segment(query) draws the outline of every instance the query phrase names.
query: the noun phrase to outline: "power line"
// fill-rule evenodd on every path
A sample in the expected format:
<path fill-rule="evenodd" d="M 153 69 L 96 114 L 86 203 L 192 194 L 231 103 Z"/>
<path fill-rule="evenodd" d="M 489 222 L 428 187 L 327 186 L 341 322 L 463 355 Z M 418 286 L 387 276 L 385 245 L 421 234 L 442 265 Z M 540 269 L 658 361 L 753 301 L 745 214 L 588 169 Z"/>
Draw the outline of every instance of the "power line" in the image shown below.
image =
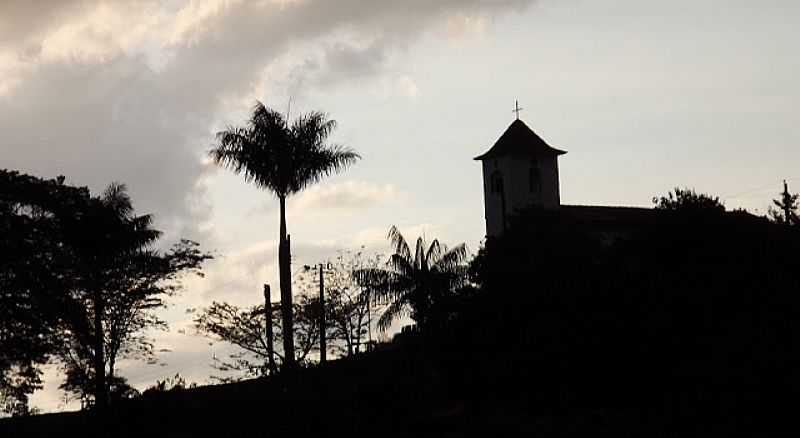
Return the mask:
<path fill-rule="evenodd" d="M 765 185 L 732 195 L 727 196 L 723 196 L 723 199 L 729 200 L 743 198 L 747 197 L 747 195 L 764 192 L 770 190 L 774 187 L 779 187 L 783 179 L 778 179 L 766 185 Z M 800 180 L 800 176 L 797 176 L 789 178 L 785 178 L 785 180 L 790 182 Z M 778 193 L 779 189 L 775 191 Z"/>

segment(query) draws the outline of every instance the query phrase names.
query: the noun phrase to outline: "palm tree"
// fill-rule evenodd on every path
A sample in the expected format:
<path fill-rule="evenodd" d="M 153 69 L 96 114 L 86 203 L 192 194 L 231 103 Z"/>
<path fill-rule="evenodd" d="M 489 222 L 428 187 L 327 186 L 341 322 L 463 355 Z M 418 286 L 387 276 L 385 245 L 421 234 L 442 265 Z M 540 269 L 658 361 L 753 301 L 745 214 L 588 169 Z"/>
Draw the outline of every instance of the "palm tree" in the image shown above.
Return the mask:
<path fill-rule="evenodd" d="M 79 341 L 75 346 L 78 350 L 78 355 L 68 357 L 88 356 L 92 363 L 95 405 L 102 413 L 108 402 L 109 383 L 114 381 L 114 365 L 119 346 L 110 344 L 107 333 L 111 328 L 106 325 L 114 295 L 124 289 L 127 279 L 123 273 L 137 255 L 148 249 L 159 237 L 161 233 L 151 228 L 152 215 L 135 215 L 125 184 L 111 183 L 101 196 L 91 198 L 80 213 L 66 219 L 70 245 L 81 271 L 80 280 L 77 285 L 76 296 L 85 296 L 85 302 L 91 303 L 91 323 L 83 318 L 88 316 L 82 311 L 68 312 L 71 325 L 70 329 Z M 71 363 L 74 369 L 81 369 L 81 364 Z M 106 374 L 106 364 L 110 365 L 110 372 Z"/>
<path fill-rule="evenodd" d="M 230 126 L 217 134 L 217 145 L 209 152 L 215 163 L 244 176 L 245 181 L 272 192 L 278 197 L 280 205 L 279 269 L 283 333 L 293 333 L 290 255 L 290 244 L 286 226 L 286 198 L 319 181 L 324 177 L 344 169 L 361 157 L 353 150 L 337 145 L 327 145 L 326 141 L 337 125 L 322 112 L 312 112 L 302 115 L 291 124 L 279 113 L 257 102 L 246 125 L 238 127 Z M 294 353 L 293 336 L 283 336 L 285 363 L 291 368 L 294 364 Z"/>
<path fill-rule="evenodd" d="M 354 271 L 354 277 L 359 284 L 379 301 L 389 305 L 378 320 L 378 328 L 384 332 L 399 316 L 410 316 L 423 330 L 431 321 L 434 307 L 467 283 L 466 270 L 467 248 L 463 243 L 449 250 L 436 239 L 428 247 L 422 236 L 417 239 L 414 253 L 412 255 L 409 245 L 395 226 L 390 229 L 388 237 L 391 242 L 394 253 L 387 262 L 388 269 L 363 269 Z"/>

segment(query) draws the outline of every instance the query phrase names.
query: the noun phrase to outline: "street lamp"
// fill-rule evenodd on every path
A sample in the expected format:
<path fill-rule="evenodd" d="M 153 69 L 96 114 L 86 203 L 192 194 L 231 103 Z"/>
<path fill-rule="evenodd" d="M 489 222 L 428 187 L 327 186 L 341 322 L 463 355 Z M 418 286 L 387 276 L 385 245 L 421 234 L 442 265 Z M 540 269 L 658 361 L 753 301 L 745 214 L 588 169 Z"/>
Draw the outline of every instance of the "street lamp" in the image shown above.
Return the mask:
<path fill-rule="evenodd" d="M 326 335 L 326 317 L 325 308 L 324 285 L 324 274 L 323 269 L 331 270 L 332 266 L 331 263 L 324 264 L 320 263 L 316 266 L 319 270 L 319 282 L 320 286 L 319 290 L 320 312 L 320 365 L 325 364 L 327 360 Z M 311 271 L 312 267 L 306 264 L 303 268 L 307 271 Z"/>

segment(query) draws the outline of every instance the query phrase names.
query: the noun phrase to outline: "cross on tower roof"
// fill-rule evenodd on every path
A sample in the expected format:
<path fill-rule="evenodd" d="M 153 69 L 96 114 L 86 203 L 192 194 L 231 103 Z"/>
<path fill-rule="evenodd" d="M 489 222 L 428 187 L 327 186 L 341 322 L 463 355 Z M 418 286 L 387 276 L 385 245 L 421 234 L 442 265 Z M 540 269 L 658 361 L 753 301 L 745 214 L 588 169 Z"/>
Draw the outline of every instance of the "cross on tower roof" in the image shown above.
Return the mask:
<path fill-rule="evenodd" d="M 512 112 L 516 113 L 516 119 L 519 120 L 519 113 L 524 109 L 519 107 L 518 100 L 515 100 L 515 108 Z"/>

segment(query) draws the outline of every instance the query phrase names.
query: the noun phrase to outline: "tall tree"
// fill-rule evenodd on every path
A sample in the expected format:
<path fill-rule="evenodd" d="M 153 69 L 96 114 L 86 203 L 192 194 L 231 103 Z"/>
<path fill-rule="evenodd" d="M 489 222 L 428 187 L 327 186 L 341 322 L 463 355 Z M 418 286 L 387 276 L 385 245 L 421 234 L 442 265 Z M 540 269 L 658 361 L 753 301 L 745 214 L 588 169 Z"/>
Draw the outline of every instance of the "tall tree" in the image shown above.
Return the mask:
<path fill-rule="evenodd" d="M 14 414 L 27 413 L 27 396 L 41 385 L 39 366 L 45 362 L 60 343 L 57 333 L 60 305 L 64 296 L 61 278 L 70 259 L 66 254 L 60 232 L 59 217 L 71 213 L 89 197 L 88 190 L 64 185 L 64 177 L 48 180 L 0 169 L 0 409 Z"/>
<path fill-rule="evenodd" d="M 164 253 L 153 248 L 162 233 L 152 228 L 152 216 L 135 214 L 124 184 L 111 184 L 101 196 L 91 198 L 85 209 L 62 219 L 67 247 L 73 261 L 70 273 L 66 276 L 68 300 L 62 311 L 64 341 L 59 353 L 73 382 L 93 382 L 92 394 L 96 407 L 101 411 L 108 402 L 111 383 L 117 382 L 115 371 L 116 359 L 121 356 L 146 357 L 152 354 L 152 345 L 142 332 L 148 328 L 165 326 L 154 312 L 165 305 L 165 299 L 179 290 L 178 276 L 188 272 L 199 273 L 201 263 L 211 257 L 199 251 L 196 242 L 183 240 Z"/>
<path fill-rule="evenodd" d="M 286 222 L 286 198 L 319 181 L 324 177 L 344 169 L 361 158 L 353 150 L 337 145 L 329 145 L 327 141 L 337 124 L 322 112 L 311 112 L 301 116 L 291 123 L 281 114 L 257 102 L 250 118 L 245 126 L 230 126 L 217 134 L 217 141 L 210 154 L 215 163 L 244 176 L 245 181 L 272 192 L 279 198 L 280 210 L 279 270 L 282 321 L 284 333 L 291 333 L 293 329 L 290 255 L 291 251 Z M 294 336 L 283 336 L 283 343 L 287 359 L 286 364 L 291 368 L 294 364 Z"/>
<path fill-rule="evenodd" d="M 269 357 L 271 352 L 278 363 L 283 364 L 286 360 L 282 349 L 271 351 L 265 328 L 269 324 L 273 329 L 275 339 L 282 340 L 284 335 L 281 325 L 281 318 L 277 315 L 269 315 L 264 311 L 265 305 L 258 305 L 245 308 L 222 302 L 214 302 L 208 307 L 203 309 L 194 321 L 197 330 L 213 339 L 233 345 L 242 350 L 231 354 L 226 358 L 217 358 L 214 365 L 219 371 L 239 373 L 234 377 L 215 377 L 219 381 L 234 381 L 243 378 L 265 376 L 272 373 L 269 364 Z M 301 294 L 299 302 L 293 303 L 294 320 L 297 326 L 293 332 L 294 342 L 297 346 L 295 361 L 302 365 L 309 363 L 309 354 L 318 350 L 319 328 L 317 314 L 318 300 Z"/>
<path fill-rule="evenodd" d="M 789 192 L 788 184 L 784 179 L 783 184 L 783 192 L 780 194 L 781 198 L 773 200 L 773 203 L 778 209 L 770 208 L 769 213 L 772 219 L 776 222 L 788 225 L 800 225 L 800 216 L 798 216 L 798 198 L 800 198 L 800 194 L 793 194 Z"/>
<path fill-rule="evenodd" d="M 114 375 L 116 358 L 120 356 L 147 356 L 153 347 L 142 333 L 147 328 L 164 326 L 154 312 L 164 305 L 164 299 L 179 289 L 178 276 L 186 272 L 199 272 L 199 266 L 208 256 L 200 252 L 193 241 L 181 241 L 165 253 L 152 249 L 161 234 L 152 228 L 150 215 L 134 216 L 131 200 L 122 184 L 113 184 L 100 196 L 92 197 L 87 189 L 67 186 L 62 177 L 52 180 L 44 180 L 15 172 L 0 171 L 0 320 L 0 392 L 4 399 L 22 399 L 40 383 L 36 366 L 55 354 L 61 358 L 68 370 L 68 386 L 90 394 L 100 408 L 106 404 L 109 388 L 121 388 L 123 381 Z"/>
<path fill-rule="evenodd" d="M 383 301 L 388 305 L 378 321 L 378 327 L 382 330 L 388 329 L 393 321 L 402 316 L 410 316 L 420 328 L 424 329 L 436 320 L 436 309 L 452 294 L 467 284 L 467 268 L 465 264 L 468 254 L 464 243 L 449 250 L 436 239 L 428 246 L 422 236 L 417 239 L 413 255 L 407 242 L 397 228 L 393 226 L 388 235 L 394 252 L 387 263 L 387 269 L 361 269 L 354 272 L 355 279 L 361 286 L 370 290 L 379 301 Z"/>

